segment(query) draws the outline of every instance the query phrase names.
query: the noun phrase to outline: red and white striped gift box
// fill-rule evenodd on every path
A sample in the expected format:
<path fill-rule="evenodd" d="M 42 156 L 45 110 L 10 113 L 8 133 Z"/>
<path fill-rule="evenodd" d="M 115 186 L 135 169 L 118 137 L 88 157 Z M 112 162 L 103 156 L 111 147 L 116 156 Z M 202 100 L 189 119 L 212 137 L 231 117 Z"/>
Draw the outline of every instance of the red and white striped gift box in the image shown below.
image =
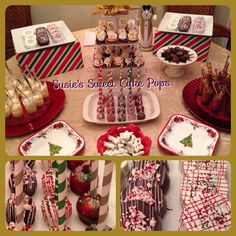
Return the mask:
<path fill-rule="evenodd" d="M 34 51 L 25 53 L 16 54 L 16 58 L 19 65 L 23 72 L 28 67 L 30 70 L 35 72 L 37 77 L 41 79 L 73 70 L 83 67 L 83 62 L 80 42 L 76 40 L 76 42 L 48 48 Z"/>
<path fill-rule="evenodd" d="M 208 56 L 210 46 L 212 39 L 212 37 L 200 36 L 196 35 L 180 34 L 157 31 L 156 31 L 154 35 L 154 39 L 153 54 L 155 55 L 160 48 L 165 46 L 172 45 L 180 45 L 188 47 L 194 50 L 198 55 L 198 61 L 206 61 Z"/>

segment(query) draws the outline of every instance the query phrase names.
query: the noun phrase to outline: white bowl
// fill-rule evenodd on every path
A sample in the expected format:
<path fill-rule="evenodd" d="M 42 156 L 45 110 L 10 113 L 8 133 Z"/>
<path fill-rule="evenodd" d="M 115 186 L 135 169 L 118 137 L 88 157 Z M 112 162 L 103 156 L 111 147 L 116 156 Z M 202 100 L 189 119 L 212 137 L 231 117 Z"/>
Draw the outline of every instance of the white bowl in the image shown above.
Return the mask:
<path fill-rule="evenodd" d="M 165 72 L 168 76 L 173 77 L 180 77 L 184 75 L 184 68 L 188 65 L 192 64 L 193 63 L 197 60 L 198 56 L 196 52 L 192 49 L 184 46 L 176 45 L 168 45 L 170 46 L 166 46 L 159 49 L 156 54 L 160 61 L 167 65 L 167 67 L 165 70 Z M 170 62 L 166 60 L 161 55 L 164 51 L 170 48 L 176 48 L 174 47 L 178 47 L 180 48 L 188 51 L 190 55 L 190 60 L 187 60 L 185 63 L 181 62 L 177 63 L 173 62 Z"/>

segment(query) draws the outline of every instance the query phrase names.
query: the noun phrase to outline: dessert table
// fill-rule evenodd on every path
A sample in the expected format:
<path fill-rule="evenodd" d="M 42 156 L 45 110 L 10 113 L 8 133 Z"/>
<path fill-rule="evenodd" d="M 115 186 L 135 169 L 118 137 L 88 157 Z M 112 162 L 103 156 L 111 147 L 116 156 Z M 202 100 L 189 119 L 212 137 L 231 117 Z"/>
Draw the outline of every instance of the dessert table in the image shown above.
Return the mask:
<path fill-rule="evenodd" d="M 169 154 L 159 148 L 157 144 L 157 138 L 170 116 L 174 114 L 181 114 L 195 118 L 187 109 L 183 102 L 182 95 L 182 91 L 184 87 L 188 82 L 201 76 L 201 67 L 206 64 L 202 62 L 196 62 L 186 68 L 184 76 L 177 78 L 168 77 L 164 72 L 164 65 L 159 61 L 157 57 L 153 56 L 152 52 L 143 52 L 143 55 L 145 63 L 141 71 L 141 78 L 145 84 L 144 89 L 147 88 L 146 78 L 152 78 L 157 81 L 170 81 L 171 87 L 163 87 L 160 91 L 158 87 L 153 86 L 150 88 L 156 95 L 160 104 L 160 115 L 155 119 L 139 125 L 143 133 L 151 138 L 152 144 L 150 151 L 150 156 L 160 156 L 167 155 Z M 106 132 L 112 125 L 98 125 L 90 123 L 84 120 L 82 116 L 83 103 L 86 97 L 90 94 L 97 91 L 97 89 L 87 87 L 87 82 L 90 78 L 97 82 L 97 69 L 94 68 L 93 63 L 93 47 L 89 46 L 84 46 L 85 31 L 94 31 L 94 29 L 88 29 L 79 31 L 73 33 L 76 38 L 81 42 L 84 65 L 82 69 L 75 70 L 48 78 L 45 80 L 52 81 L 57 80 L 60 82 L 79 81 L 84 82 L 85 86 L 84 88 L 70 89 L 64 89 L 66 97 L 65 105 L 62 111 L 55 119 L 58 120 L 64 120 L 80 134 L 85 140 L 85 148 L 81 155 L 92 156 L 99 155 L 97 151 L 96 142 L 100 136 Z M 226 59 L 230 52 L 224 48 L 214 43 L 211 43 L 208 60 L 222 68 Z M 231 147 L 231 134 L 220 131 L 220 137 L 219 142 L 215 151 L 215 155 L 220 156 L 229 154 Z M 7 138 L 5 143 L 6 147 L 6 152 L 10 155 L 18 155 L 18 147 L 21 142 L 31 134 L 27 134 L 19 137 Z M 17 65 L 15 57 L 11 57 L 6 63 L 15 75 L 21 72 Z M 118 82 L 118 77 L 114 79 Z M 107 88 L 104 88 L 104 92 L 106 92 Z"/>

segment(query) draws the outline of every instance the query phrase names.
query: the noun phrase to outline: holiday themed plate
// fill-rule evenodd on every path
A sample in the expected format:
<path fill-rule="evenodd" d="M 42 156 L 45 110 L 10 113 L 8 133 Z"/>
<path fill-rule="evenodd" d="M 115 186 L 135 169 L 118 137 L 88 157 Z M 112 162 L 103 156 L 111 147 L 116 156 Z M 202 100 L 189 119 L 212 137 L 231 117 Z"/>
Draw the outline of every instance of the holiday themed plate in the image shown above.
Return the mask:
<path fill-rule="evenodd" d="M 158 50 L 156 55 L 161 62 L 166 64 L 168 66 L 165 70 L 165 72 L 168 76 L 173 77 L 179 77 L 184 75 L 184 67 L 193 63 L 197 60 L 198 56 L 196 52 L 192 49 L 184 46 L 178 45 L 168 45 L 170 46 L 165 46 L 161 48 Z M 183 63 L 181 60 L 177 63 L 171 60 L 167 60 L 167 58 L 163 57 L 162 53 L 168 51 L 166 50 L 171 50 L 178 49 L 187 51 L 187 53 L 189 57 L 190 58 L 186 60 L 184 57 Z M 178 56 L 178 58 L 179 60 L 181 56 Z"/>
<path fill-rule="evenodd" d="M 200 103 L 197 98 L 197 95 L 200 84 L 200 80 L 199 79 L 195 79 L 195 80 L 190 81 L 184 88 L 182 93 L 183 99 L 185 105 L 193 114 L 194 115 L 201 120 L 209 124 L 218 129 L 230 132 L 231 128 L 231 126 L 230 115 L 224 114 L 222 112 L 216 113 L 214 113 Z"/>
<path fill-rule="evenodd" d="M 40 24 L 24 27 L 11 30 L 12 37 L 16 53 L 23 53 L 33 51 L 40 49 L 48 48 L 49 47 L 61 45 L 73 42 L 76 40 L 74 36 L 67 26 L 64 21 L 55 21 L 57 22 L 52 22 L 48 23 Z M 23 33 L 26 30 L 31 30 L 35 31 L 37 29 L 35 28 L 43 27 L 48 28 L 46 27 L 50 24 L 54 24 L 58 27 L 62 34 L 64 36 L 60 42 L 56 43 L 49 37 L 49 43 L 46 45 L 41 46 L 37 45 L 34 47 L 30 48 L 26 48 L 24 44 Z"/>
<path fill-rule="evenodd" d="M 26 134 L 32 132 L 37 129 L 38 129 L 52 120 L 57 115 L 60 113 L 64 105 L 65 99 L 65 94 L 63 90 L 61 89 L 56 90 L 53 88 L 53 84 L 51 82 L 47 82 L 48 88 L 49 98 L 48 100 L 43 107 L 38 110 L 34 115 L 30 115 L 25 112 L 23 118 L 14 118 L 10 117 L 6 119 L 6 123 L 5 134 L 8 137 L 12 137 L 21 135 Z"/>
<path fill-rule="evenodd" d="M 186 34 L 196 35 L 207 36 L 212 36 L 213 32 L 213 16 L 209 15 L 205 15 L 187 14 L 182 14 L 178 13 L 166 12 L 158 28 L 158 31 L 173 33 Z M 177 23 L 176 21 L 177 25 L 175 23 L 176 28 L 174 28 L 170 27 L 170 21 L 173 16 L 175 16 L 179 19 L 184 16 L 188 16 L 191 17 L 191 24 L 189 30 L 185 31 L 187 32 L 179 31 L 178 28 L 178 21 Z M 205 21 L 205 26 L 203 30 L 203 32 L 195 32 L 193 28 L 193 24 L 194 20 L 197 17 L 203 17 L 203 18 Z"/>
<path fill-rule="evenodd" d="M 25 140 L 21 143 L 18 149 L 20 154 L 24 156 L 72 156 L 77 154 L 83 149 L 85 144 L 83 138 L 71 127 L 67 123 L 63 121 L 56 121 L 31 136 Z"/>
<path fill-rule="evenodd" d="M 133 134 L 136 138 L 140 138 L 140 141 L 143 146 L 142 151 L 143 152 L 142 156 L 146 156 L 149 154 L 151 145 L 152 142 L 150 138 L 144 135 L 139 127 L 135 125 L 131 124 L 126 127 L 120 127 L 114 126 L 109 129 L 106 133 L 99 137 L 98 141 L 97 142 L 97 149 L 100 154 L 103 155 L 108 148 L 107 148 L 105 143 L 112 142 L 117 144 L 118 146 L 120 145 L 115 142 L 118 140 L 115 140 L 114 142 L 114 137 L 115 139 L 119 136 L 119 137 L 123 136 L 122 140 L 123 144 L 123 145 L 130 146 L 130 144 L 128 143 L 133 137 L 132 138 L 131 136 L 129 141 L 127 139 L 128 137 L 126 136 L 127 132 L 132 132 Z M 113 138 L 109 138 L 112 136 Z M 119 156 L 119 153 L 118 155 L 115 156 Z M 132 143 L 131 146 L 133 146 Z"/>
<path fill-rule="evenodd" d="M 176 155 L 189 156 L 211 156 L 213 155 L 220 136 L 217 130 L 209 126 L 199 122 L 195 120 L 180 114 L 172 115 L 169 120 L 160 134 L 158 138 L 158 143 L 160 147 L 169 152 Z"/>
<path fill-rule="evenodd" d="M 141 120 L 128 120 L 120 122 L 117 119 L 113 122 L 108 122 L 105 116 L 105 120 L 101 120 L 97 119 L 97 109 L 98 93 L 94 93 L 87 96 L 84 102 L 83 109 L 83 118 L 87 121 L 92 123 L 101 124 L 121 124 L 138 123 L 145 122 L 154 119 L 158 117 L 160 113 L 160 107 L 159 102 L 157 97 L 153 92 L 146 90 L 142 90 L 142 94 L 145 114 L 146 115 L 145 119 Z M 114 90 L 115 107 L 117 110 L 117 100 L 118 92 Z"/>

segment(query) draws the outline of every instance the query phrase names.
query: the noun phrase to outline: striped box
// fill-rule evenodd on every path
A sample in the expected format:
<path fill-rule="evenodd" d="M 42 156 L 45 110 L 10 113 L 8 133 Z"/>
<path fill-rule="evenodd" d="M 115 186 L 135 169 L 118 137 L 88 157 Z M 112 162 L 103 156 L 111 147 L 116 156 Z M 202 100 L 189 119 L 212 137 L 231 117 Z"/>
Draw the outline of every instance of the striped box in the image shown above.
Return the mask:
<path fill-rule="evenodd" d="M 179 34 L 163 32 L 157 31 L 154 35 L 154 39 L 153 54 L 155 55 L 157 52 L 159 48 L 170 45 L 180 45 L 188 47 L 193 49 L 198 55 L 198 61 L 206 61 L 208 56 L 210 46 L 212 39 L 212 37 L 200 36 L 195 35 Z"/>
<path fill-rule="evenodd" d="M 16 58 L 19 65 L 24 72 L 26 67 L 35 72 L 37 77 L 41 79 L 73 70 L 83 67 L 83 62 L 80 41 L 75 41 L 77 42 L 62 45 L 48 48 L 34 51 L 25 53 L 16 54 Z"/>

